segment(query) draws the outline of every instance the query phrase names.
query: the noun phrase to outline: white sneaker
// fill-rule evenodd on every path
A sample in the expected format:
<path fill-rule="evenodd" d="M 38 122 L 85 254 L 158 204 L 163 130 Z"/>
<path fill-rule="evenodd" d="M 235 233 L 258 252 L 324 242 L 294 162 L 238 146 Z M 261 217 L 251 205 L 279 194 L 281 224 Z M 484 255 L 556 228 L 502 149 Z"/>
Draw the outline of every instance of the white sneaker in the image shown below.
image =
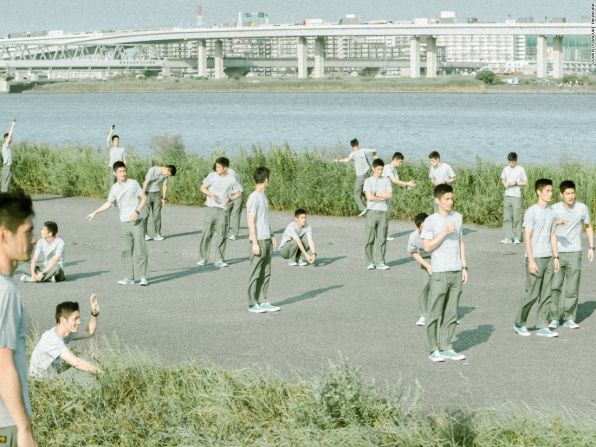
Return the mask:
<path fill-rule="evenodd" d="M 395 239 L 395 238 L 391 236 L 387 236 L 386 240 L 389 241 L 391 241 Z"/>
<path fill-rule="evenodd" d="M 531 334 L 528 330 L 525 325 L 521 326 L 513 325 L 515 333 L 521 336 L 525 336 L 526 337 L 531 335 Z"/>
<path fill-rule="evenodd" d="M 431 353 L 430 352 L 429 358 L 431 361 L 436 363 L 439 362 L 444 362 L 445 360 L 445 358 L 440 354 L 441 353 L 437 350 Z"/>
<path fill-rule="evenodd" d="M 383 263 L 380 263 L 375 266 L 377 270 L 386 270 L 390 269 L 390 267 Z"/>
<path fill-rule="evenodd" d="M 129 278 L 125 278 L 123 279 L 118 281 L 118 284 L 123 285 L 131 285 L 135 283 L 134 280 L 133 280 Z"/>
<path fill-rule="evenodd" d="M 269 302 L 263 302 L 265 303 L 260 303 L 260 308 L 266 312 L 273 312 L 280 311 L 280 307 L 271 305 Z"/>
<path fill-rule="evenodd" d="M 521 240 L 519 239 L 514 239 L 513 243 L 516 244 L 521 244 Z"/>
<path fill-rule="evenodd" d="M 161 241 L 165 239 L 164 237 L 159 234 L 156 234 L 154 238 L 154 240 L 159 241 Z"/>
<path fill-rule="evenodd" d="M 248 311 L 254 313 L 264 313 L 267 311 L 263 309 L 262 309 L 260 305 L 259 304 L 255 304 L 257 305 L 249 306 Z"/>
<path fill-rule="evenodd" d="M 512 244 L 513 242 L 513 240 L 506 238 L 502 240 L 499 242 L 502 244 Z"/>
<path fill-rule="evenodd" d="M 25 282 L 33 282 L 32 279 L 33 278 L 29 275 L 24 274 L 20 277 L 20 281 Z"/>
<path fill-rule="evenodd" d="M 145 240 L 145 241 L 149 241 L 153 239 L 148 235 L 147 234 L 144 236 Z"/>
<path fill-rule="evenodd" d="M 426 324 L 426 318 L 423 316 L 422 316 L 417 320 L 416 325 L 419 326 L 425 326 Z"/>
<path fill-rule="evenodd" d="M 577 329 L 581 327 L 577 324 L 577 323 L 572 320 L 566 320 L 562 325 L 569 329 Z"/>
<path fill-rule="evenodd" d="M 205 266 L 207 264 L 207 260 L 203 259 L 199 260 L 196 264 L 196 265 L 201 266 Z"/>
<path fill-rule="evenodd" d="M 358 215 L 358 217 L 362 217 L 362 216 L 366 215 L 368 210 L 366 209 L 362 210 Z"/>
<path fill-rule="evenodd" d="M 373 264 L 369 264 L 367 267 L 368 270 L 373 270 L 375 269 L 375 265 Z"/>
<path fill-rule="evenodd" d="M 142 286 L 148 286 L 148 282 L 146 278 L 145 279 L 144 277 L 140 279 L 139 285 Z"/>
<path fill-rule="evenodd" d="M 288 266 L 294 267 L 292 266 L 298 266 L 298 262 L 294 261 L 296 260 L 290 259 L 288 262 Z"/>
<path fill-rule="evenodd" d="M 228 267 L 228 264 L 222 260 L 219 260 L 214 263 L 214 266 L 219 268 Z"/>
<path fill-rule="evenodd" d="M 308 265 L 309 264 L 305 261 L 301 259 L 298 262 L 298 266 L 303 267 Z"/>
<path fill-rule="evenodd" d="M 228 239 L 233 241 L 237 240 L 237 236 L 232 234 L 232 235 L 229 236 Z"/>

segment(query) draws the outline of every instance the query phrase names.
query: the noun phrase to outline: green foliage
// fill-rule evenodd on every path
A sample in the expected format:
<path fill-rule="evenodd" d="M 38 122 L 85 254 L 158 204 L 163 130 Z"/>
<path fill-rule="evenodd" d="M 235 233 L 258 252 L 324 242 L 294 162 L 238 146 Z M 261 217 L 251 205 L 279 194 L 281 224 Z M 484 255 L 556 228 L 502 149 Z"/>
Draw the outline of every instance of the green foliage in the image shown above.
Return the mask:
<path fill-rule="evenodd" d="M 255 185 L 251 175 L 257 166 L 268 166 L 271 171 L 271 182 L 267 192 L 271 209 L 290 211 L 302 206 L 311 214 L 341 216 L 354 216 L 358 213 L 351 194 L 355 175 L 353 166 L 332 162 L 341 154 L 340 149 L 293 151 L 288 144 L 279 146 L 271 146 L 265 151 L 259 144 L 230 157 L 232 167 L 239 173 L 247 196 Z M 14 178 L 17 185 L 28 192 L 105 198 L 107 189 L 107 155 L 105 150 L 97 150 L 87 147 L 69 146 L 51 148 L 43 144 L 21 143 L 14 146 Z M 142 182 L 148 167 L 158 164 L 175 164 L 178 169 L 177 175 L 170 180 L 169 194 L 170 202 L 184 205 L 203 206 L 205 197 L 199 190 L 202 181 L 212 169 L 214 160 L 225 152 L 218 152 L 206 157 L 187 153 L 179 136 L 157 136 L 152 139 L 151 146 L 153 153 L 152 157 L 138 155 L 131 147 L 127 153 L 129 176 Z M 502 225 L 503 188 L 499 177 L 504 166 L 478 159 L 475 164 L 454 166 L 457 176 L 454 188 L 456 207 L 467 222 L 495 227 Z M 433 211 L 432 186 L 428 178 L 428 164 L 421 162 L 405 163 L 399 170 L 402 180 L 415 180 L 417 188 L 409 190 L 395 187 L 391 207 L 392 219 L 412 220 L 417 213 Z M 596 169 L 594 165 L 563 160 L 557 165 L 524 165 L 531 184 L 540 177 L 552 178 L 556 185 L 566 179 L 574 180 L 578 188 L 578 200 L 587 204 L 594 213 L 596 209 Z M 524 190 L 524 201 L 526 208 L 536 201 L 534 192 L 529 185 Z"/>
<path fill-rule="evenodd" d="M 365 382 L 360 371 L 344 363 L 334 367 L 321 379 L 284 379 L 269 372 L 245 370 L 231 372 L 194 363 L 166 367 L 153 358 L 134 350 L 104 346 L 101 351 L 93 350 L 103 371 L 95 376 L 88 374 L 44 380 L 35 380 L 30 383 L 34 433 L 40 445 L 51 447 L 89 446 L 169 446 L 192 445 L 234 446 L 243 445 L 266 446 L 339 446 L 465 446 L 484 447 L 517 445 L 546 447 L 563 445 L 590 446 L 596 443 L 596 431 L 591 422 L 568 417 L 531 414 L 526 410 L 507 408 L 497 411 L 446 410 L 428 415 L 408 406 L 398 392 L 384 392 Z"/>
<path fill-rule="evenodd" d="M 487 69 L 483 69 L 476 74 L 475 78 L 478 80 L 483 82 L 488 85 L 497 85 L 502 83 L 501 79 L 493 72 L 492 71 Z"/>

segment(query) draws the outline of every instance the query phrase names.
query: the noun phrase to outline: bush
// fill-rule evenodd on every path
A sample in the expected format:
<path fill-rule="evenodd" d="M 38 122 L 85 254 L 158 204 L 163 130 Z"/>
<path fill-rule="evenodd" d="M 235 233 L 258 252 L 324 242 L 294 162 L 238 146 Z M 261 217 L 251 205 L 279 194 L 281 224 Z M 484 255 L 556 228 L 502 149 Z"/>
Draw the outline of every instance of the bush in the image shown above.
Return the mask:
<path fill-rule="evenodd" d="M 501 79 L 493 72 L 492 71 L 487 69 L 483 69 L 477 73 L 475 78 L 480 81 L 481 81 L 488 85 L 497 85 L 502 83 Z"/>

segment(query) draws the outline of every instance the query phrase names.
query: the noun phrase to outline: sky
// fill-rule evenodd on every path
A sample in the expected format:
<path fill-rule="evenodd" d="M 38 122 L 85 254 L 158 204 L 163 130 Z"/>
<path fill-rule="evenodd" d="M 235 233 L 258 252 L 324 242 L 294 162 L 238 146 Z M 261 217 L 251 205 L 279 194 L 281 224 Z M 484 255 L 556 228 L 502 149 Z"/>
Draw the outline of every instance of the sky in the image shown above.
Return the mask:
<path fill-rule="evenodd" d="M 368 0 L 304 0 L 296 1 L 274 0 L 56 0 L 0 0 L 1 7 L 0 36 L 6 36 L 9 32 L 58 30 L 73 31 L 85 31 L 164 26 L 194 26 L 197 4 L 203 5 L 205 25 L 212 25 L 233 22 L 239 12 L 265 11 L 269 14 L 271 23 L 293 23 L 308 18 L 323 18 L 335 23 L 346 14 L 356 14 L 365 19 L 407 20 L 416 17 L 438 17 L 440 11 L 445 10 L 455 11 L 460 22 L 471 16 L 488 21 L 501 21 L 511 16 L 512 18 L 532 16 L 538 21 L 543 21 L 545 17 L 567 17 L 569 21 L 576 21 L 585 16 L 590 16 L 592 3 L 584 0 L 431 0 Z"/>

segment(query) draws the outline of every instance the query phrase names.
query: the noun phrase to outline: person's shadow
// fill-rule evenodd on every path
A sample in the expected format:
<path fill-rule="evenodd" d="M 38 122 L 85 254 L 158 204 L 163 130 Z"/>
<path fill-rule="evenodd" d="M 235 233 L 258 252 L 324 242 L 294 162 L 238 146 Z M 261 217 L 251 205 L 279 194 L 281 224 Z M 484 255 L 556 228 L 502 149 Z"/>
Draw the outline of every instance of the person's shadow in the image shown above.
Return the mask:
<path fill-rule="evenodd" d="M 462 331 L 457 334 L 457 338 L 453 344 L 454 349 L 457 351 L 465 351 L 477 345 L 487 342 L 492 334 L 496 330 L 492 324 L 479 325 L 476 329 Z"/>
<path fill-rule="evenodd" d="M 576 322 L 578 323 L 583 321 L 589 318 L 593 313 L 596 309 L 596 301 L 586 301 L 578 305 Z"/>
<path fill-rule="evenodd" d="M 296 296 L 290 297 L 283 300 L 275 303 L 275 305 L 280 306 L 297 303 L 298 302 L 314 298 L 319 295 L 332 290 L 344 287 L 344 284 L 339 284 L 331 286 L 325 288 L 321 288 L 308 291 Z"/>
<path fill-rule="evenodd" d="M 333 257 L 321 258 L 316 260 L 315 265 L 316 267 L 320 267 L 327 266 L 335 262 L 346 258 L 346 256 L 335 256 L 337 257 Z"/>

